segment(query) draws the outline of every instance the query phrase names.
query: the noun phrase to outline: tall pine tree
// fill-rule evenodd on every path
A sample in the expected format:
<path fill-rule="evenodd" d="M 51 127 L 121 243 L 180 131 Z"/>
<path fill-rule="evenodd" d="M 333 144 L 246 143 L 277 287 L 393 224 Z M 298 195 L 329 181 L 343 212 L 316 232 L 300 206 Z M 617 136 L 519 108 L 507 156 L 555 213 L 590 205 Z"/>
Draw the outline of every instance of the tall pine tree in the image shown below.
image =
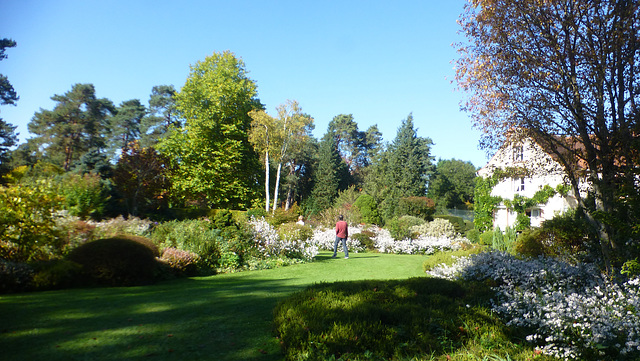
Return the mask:
<path fill-rule="evenodd" d="M 96 98 L 94 85 L 90 84 L 74 84 L 72 89 L 63 95 L 54 95 L 51 99 L 57 103 L 52 111 L 42 109 L 36 113 L 28 125 L 29 132 L 37 136 L 33 139 L 43 151 L 47 160 L 62 167 L 66 170 L 70 169 L 73 162 L 80 159 L 82 155 L 90 150 L 94 150 L 100 153 L 106 148 L 107 124 L 108 116 L 115 112 L 115 108 L 110 100 Z"/>
<path fill-rule="evenodd" d="M 126 151 L 131 145 L 131 143 L 139 139 L 141 133 L 140 129 L 142 120 L 147 113 L 147 109 L 141 103 L 139 99 L 133 99 L 122 102 L 118 107 L 114 116 L 109 119 L 111 133 L 110 142 L 110 151 L 117 155 L 118 151 Z"/>
<path fill-rule="evenodd" d="M 9 165 L 10 160 L 9 149 L 17 143 L 17 136 L 15 132 L 16 127 L 6 122 L 0 117 L 0 183 L 2 183 L 2 176 L 9 172 L 11 168 Z M 5 75 L 0 74 L 0 105 L 15 105 L 15 103 L 19 98 L 13 87 Z M 16 47 L 16 42 L 10 39 L 0 39 L 0 60 L 6 59 L 5 48 Z"/>

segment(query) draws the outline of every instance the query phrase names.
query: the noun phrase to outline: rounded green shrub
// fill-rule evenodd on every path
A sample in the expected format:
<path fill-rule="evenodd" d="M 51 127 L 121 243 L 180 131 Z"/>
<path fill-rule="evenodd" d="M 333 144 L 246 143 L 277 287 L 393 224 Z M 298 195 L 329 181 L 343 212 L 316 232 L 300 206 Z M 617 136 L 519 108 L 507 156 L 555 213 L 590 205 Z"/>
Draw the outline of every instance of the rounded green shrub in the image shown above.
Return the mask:
<path fill-rule="evenodd" d="M 140 244 L 146 247 L 153 252 L 153 253 L 155 257 L 159 257 L 160 255 L 160 251 L 158 247 L 154 242 L 154 241 L 148 238 L 140 236 L 125 234 L 121 234 L 116 236 L 118 238 L 128 239 Z"/>
<path fill-rule="evenodd" d="M 84 283 L 84 279 L 82 276 L 82 271 L 83 267 L 79 264 L 70 260 L 56 259 L 38 264 L 36 273 L 33 278 L 33 286 L 39 290 L 63 289 L 82 286 Z"/>
<path fill-rule="evenodd" d="M 488 245 L 488 246 L 492 245 L 494 236 L 494 232 L 493 230 L 489 230 L 484 232 L 479 235 L 479 243 L 482 245 Z"/>
<path fill-rule="evenodd" d="M 306 241 L 313 237 L 313 231 L 310 226 L 305 225 L 301 225 L 294 222 L 286 223 L 280 225 L 278 229 L 278 233 L 281 239 L 291 240 Z"/>
<path fill-rule="evenodd" d="M 463 234 L 471 228 L 473 224 L 470 224 L 471 227 L 467 228 L 467 224 L 466 224 L 464 219 L 460 217 L 449 215 L 437 215 L 433 217 L 435 221 L 435 219 L 444 219 L 450 222 L 455 228 L 455 232 L 461 234 Z"/>
<path fill-rule="evenodd" d="M 550 249 L 545 244 L 548 234 L 544 231 L 540 229 L 529 229 L 521 233 L 518 237 L 514 246 L 514 251 L 519 254 L 529 257 L 536 257 L 549 254 Z"/>
<path fill-rule="evenodd" d="M 390 234 L 394 239 L 399 240 L 411 238 L 412 239 L 416 237 L 417 233 L 412 230 L 412 227 L 419 226 L 425 224 L 425 220 L 414 216 L 403 216 L 399 218 L 394 218 L 387 222 L 385 228 L 389 229 Z"/>
<path fill-rule="evenodd" d="M 471 228 L 473 229 L 469 229 L 465 234 L 465 237 L 470 241 L 473 243 L 480 243 L 480 233 L 477 229 Z"/>
<path fill-rule="evenodd" d="M 282 208 L 277 208 L 271 215 L 267 220 L 272 226 L 277 227 L 282 224 L 287 223 L 296 222 L 301 212 L 300 208 L 295 203 L 294 206 L 287 210 L 285 210 Z"/>
<path fill-rule="evenodd" d="M 127 286 L 148 284 L 154 281 L 158 266 L 154 252 L 148 247 L 134 240 L 116 237 L 98 240 L 86 243 L 69 252 L 68 259 L 83 266 L 84 273 L 92 281 L 98 284 L 113 286 Z"/>
<path fill-rule="evenodd" d="M 382 219 L 380 215 L 378 210 L 378 206 L 374 198 L 367 194 L 361 194 L 355 201 L 354 205 L 359 211 L 362 217 L 362 221 L 365 223 L 380 225 L 382 224 Z"/>
<path fill-rule="evenodd" d="M 376 251 L 375 244 L 373 240 L 375 233 L 370 231 L 364 231 L 351 235 L 350 238 L 359 242 L 361 246 L 365 247 L 368 251 Z"/>

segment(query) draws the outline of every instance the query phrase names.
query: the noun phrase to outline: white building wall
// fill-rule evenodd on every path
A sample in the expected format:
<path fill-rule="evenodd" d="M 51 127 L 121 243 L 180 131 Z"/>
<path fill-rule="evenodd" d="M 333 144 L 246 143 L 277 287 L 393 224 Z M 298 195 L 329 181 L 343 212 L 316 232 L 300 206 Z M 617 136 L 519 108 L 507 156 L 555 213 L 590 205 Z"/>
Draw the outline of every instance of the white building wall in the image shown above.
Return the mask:
<path fill-rule="evenodd" d="M 561 166 L 556 162 L 535 143 L 529 140 L 525 140 L 516 146 L 506 146 L 500 149 L 483 168 L 478 171 L 479 176 L 490 177 L 497 168 L 504 169 L 511 167 L 521 167 L 528 170 L 528 174 L 524 177 L 506 178 L 499 182 L 492 190 L 492 195 L 512 200 L 516 194 L 527 198 L 531 198 L 546 185 L 555 189 L 558 185 L 565 183 Z M 545 220 L 551 219 L 558 214 L 564 213 L 575 205 L 575 198 L 570 196 L 564 197 L 556 193 L 546 204 L 537 205 L 530 210 L 531 226 L 538 227 Z M 516 224 L 517 213 L 508 209 L 501 203 L 494 213 L 494 228 L 498 227 L 503 230 Z"/>

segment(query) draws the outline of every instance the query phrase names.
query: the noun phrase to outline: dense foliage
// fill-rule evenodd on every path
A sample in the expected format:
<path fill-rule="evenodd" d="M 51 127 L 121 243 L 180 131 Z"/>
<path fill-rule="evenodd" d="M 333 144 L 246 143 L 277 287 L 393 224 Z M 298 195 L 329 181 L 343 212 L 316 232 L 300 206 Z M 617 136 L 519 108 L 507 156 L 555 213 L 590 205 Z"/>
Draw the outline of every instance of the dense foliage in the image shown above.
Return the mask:
<path fill-rule="evenodd" d="M 83 273 L 88 276 L 91 282 L 113 286 L 128 286 L 152 283 L 155 279 L 155 275 L 158 265 L 156 261 L 156 255 L 157 249 L 153 249 L 149 244 L 132 237 L 119 237 L 97 240 L 83 244 L 71 251 L 69 259 L 82 266 Z"/>
<path fill-rule="evenodd" d="M 258 192 L 259 166 L 259 158 L 249 142 L 248 137 L 251 121 L 249 111 L 263 108 L 257 96 L 256 83 L 248 77 L 244 62 L 229 51 L 222 53 L 215 53 L 192 66 L 190 74 L 182 89 L 176 94 L 176 107 L 186 122 L 184 127 L 171 133 L 159 145 L 159 150 L 171 158 L 174 169 L 171 179 L 173 190 L 186 199 L 198 199 L 203 197 L 207 206 L 245 209 L 250 207 Z"/>
<path fill-rule="evenodd" d="M 473 203 L 476 172 L 476 167 L 470 162 L 455 159 L 447 160 L 440 159 L 437 163 L 434 174 L 429 183 L 427 196 L 435 200 L 437 209 L 441 213 L 445 213 L 445 209 L 468 209 Z"/>
<path fill-rule="evenodd" d="M 52 182 L 42 180 L 33 183 L 8 187 L 0 187 L 0 240 L 0 258 L 17 261 L 30 261 L 48 259 L 50 254 L 60 254 L 63 244 L 56 228 L 56 216 L 54 212 L 60 209 L 62 200 Z"/>
<path fill-rule="evenodd" d="M 617 269 L 635 248 L 636 241 L 629 243 L 629 224 L 639 224 L 637 169 L 638 159 L 638 119 L 635 105 L 640 99 L 637 73 L 640 56 L 637 47 L 640 31 L 638 27 L 638 5 L 636 1 L 617 1 L 557 0 L 546 2 L 534 0 L 489 0 L 469 2 L 459 21 L 467 41 L 459 44 L 460 57 L 456 64 L 458 85 L 470 95 L 463 107 L 470 112 L 475 126 L 482 131 L 481 143 L 485 148 L 496 149 L 506 141 L 516 141 L 523 136 L 532 138 L 563 167 L 564 178 L 577 191 L 586 179 L 592 189 L 588 196 L 575 192 L 576 201 L 586 211 L 585 216 L 598 227 L 599 236 L 597 240 L 609 270 Z"/>

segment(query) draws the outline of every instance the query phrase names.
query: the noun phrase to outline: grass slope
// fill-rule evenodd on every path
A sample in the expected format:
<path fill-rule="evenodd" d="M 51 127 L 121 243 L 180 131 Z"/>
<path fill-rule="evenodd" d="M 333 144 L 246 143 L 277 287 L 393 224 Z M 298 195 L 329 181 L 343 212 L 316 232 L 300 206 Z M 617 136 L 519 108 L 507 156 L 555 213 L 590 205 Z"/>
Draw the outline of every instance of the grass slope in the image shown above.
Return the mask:
<path fill-rule="evenodd" d="M 7 361 L 20 360 L 118 360 L 147 358 L 157 360 L 282 360 L 280 347 L 272 332 L 273 309 L 280 300 L 311 285 L 325 282 L 380 279 L 402 279 L 424 275 L 421 265 L 428 257 L 416 255 L 351 254 L 349 259 L 330 259 L 330 253 L 322 252 L 316 262 L 277 269 L 178 280 L 145 287 L 88 289 L 58 291 L 0 296 L 0 359 Z"/>

